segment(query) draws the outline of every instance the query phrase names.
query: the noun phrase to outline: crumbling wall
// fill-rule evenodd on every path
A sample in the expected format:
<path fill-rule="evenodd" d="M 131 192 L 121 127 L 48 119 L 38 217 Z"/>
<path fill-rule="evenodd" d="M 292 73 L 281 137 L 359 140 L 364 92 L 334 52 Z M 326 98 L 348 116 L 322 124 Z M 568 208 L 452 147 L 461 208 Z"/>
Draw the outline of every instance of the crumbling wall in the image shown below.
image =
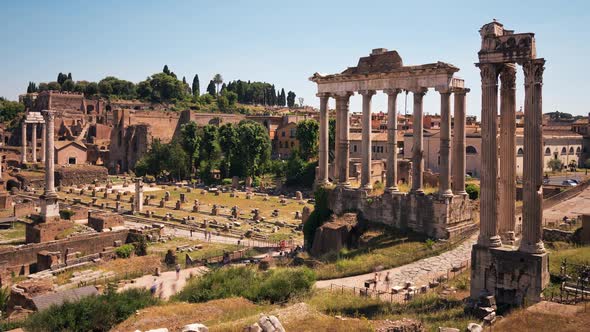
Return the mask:
<path fill-rule="evenodd" d="M 56 167 L 55 174 L 55 182 L 56 186 L 74 186 L 76 185 L 93 183 L 94 179 L 102 182 L 106 182 L 109 173 L 105 167 L 92 165 L 81 165 L 79 166 L 68 166 Z"/>

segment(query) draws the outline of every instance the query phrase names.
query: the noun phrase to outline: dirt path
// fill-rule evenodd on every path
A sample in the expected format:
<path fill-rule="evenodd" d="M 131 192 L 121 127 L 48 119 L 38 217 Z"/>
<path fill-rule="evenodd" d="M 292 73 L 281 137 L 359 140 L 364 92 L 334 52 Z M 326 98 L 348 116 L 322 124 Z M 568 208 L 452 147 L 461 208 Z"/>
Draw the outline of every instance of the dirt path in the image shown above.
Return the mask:
<path fill-rule="evenodd" d="M 160 276 L 146 275 L 139 278 L 133 279 L 131 283 L 126 284 L 118 290 L 120 291 L 133 288 L 144 288 L 149 290 L 154 283 L 158 285 L 158 289 L 157 293 L 161 299 L 167 299 L 174 294 L 183 289 L 186 284 L 186 280 L 192 275 L 195 276 L 204 274 L 208 269 L 205 267 L 195 267 L 193 268 L 185 269 L 181 270 L 178 279 L 175 271 L 162 272 Z"/>

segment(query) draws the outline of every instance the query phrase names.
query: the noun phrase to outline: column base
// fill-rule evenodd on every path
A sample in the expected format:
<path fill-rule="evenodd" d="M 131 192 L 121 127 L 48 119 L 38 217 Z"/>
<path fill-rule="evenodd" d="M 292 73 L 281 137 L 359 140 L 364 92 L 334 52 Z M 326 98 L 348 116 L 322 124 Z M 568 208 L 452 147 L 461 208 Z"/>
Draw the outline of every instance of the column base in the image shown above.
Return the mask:
<path fill-rule="evenodd" d="M 402 194 L 402 193 L 397 186 L 393 186 L 395 187 L 387 187 L 385 190 L 385 192 L 393 194 Z"/>
<path fill-rule="evenodd" d="M 496 235 L 488 238 L 484 235 L 480 234 L 477 241 L 477 244 L 484 247 L 493 248 L 501 247 L 502 246 L 502 242 L 500 236 Z"/>
<path fill-rule="evenodd" d="M 454 195 L 453 192 L 449 189 L 439 193 L 441 197 L 447 198 L 451 198 L 455 196 Z"/>
<path fill-rule="evenodd" d="M 518 251 L 525 253 L 532 254 L 542 254 L 546 253 L 546 251 L 544 247 L 544 243 L 542 241 L 536 242 L 538 243 L 530 244 L 524 243 L 524 240 L 521 240 L 521 243 L 518 249 Z"/>
<path fill-rule="evenodd" d="M 366 185 L 361 185 L 360 189 L 367 190 L 372 190 L 373 188 L 374 187 L 370 184 L 364 184 Z"/>
<path fill-rule="evenodd" d="M 418 195 L 423 195 L 425 194 L 423 189 L 421 188 L 417 188 L 419 189 L 412 189 L 411 188 L 410 193 Z"/>

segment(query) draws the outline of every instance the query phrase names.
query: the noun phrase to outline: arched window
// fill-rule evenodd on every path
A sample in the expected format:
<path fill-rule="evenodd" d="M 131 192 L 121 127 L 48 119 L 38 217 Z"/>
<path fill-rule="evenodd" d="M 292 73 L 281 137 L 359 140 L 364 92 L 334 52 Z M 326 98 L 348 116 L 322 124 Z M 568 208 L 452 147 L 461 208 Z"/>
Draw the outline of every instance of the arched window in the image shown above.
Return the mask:
<path fill-rule="evenodd" d="M 564 155 L 568 152 L 567 151 L 565 147 L 563 147 L 561 151 L 561 154 Z"/>
<path fill-rule="evenodd" d="M 517 152 L 517 155 L 523 155 L 524 153 L 523 148 L 519 148 Z"/>
<path fill-rule="evenodd" d="M 572 147 L 570 147 L 569 152 L 569 154 L 574 154 L 574 148 Z"/>
<path fill-rule="evenodd" d="M 551 155 L 551 151 L 550 148 L 546 148 L 545 153 L 545 155 Z"/>
<path fill-rule="evenodd" d="M 467 146 L 466 149 L 466 154 L 473 155 L 473 154 L 477 154 L 477 151 L 475 147 L 473 146 Z"/>
<path fill-rule="evenodd" d="M 580 154 L 581 150 L 580 147 L 577 147 L 576 152 L 576 154 Z"/>

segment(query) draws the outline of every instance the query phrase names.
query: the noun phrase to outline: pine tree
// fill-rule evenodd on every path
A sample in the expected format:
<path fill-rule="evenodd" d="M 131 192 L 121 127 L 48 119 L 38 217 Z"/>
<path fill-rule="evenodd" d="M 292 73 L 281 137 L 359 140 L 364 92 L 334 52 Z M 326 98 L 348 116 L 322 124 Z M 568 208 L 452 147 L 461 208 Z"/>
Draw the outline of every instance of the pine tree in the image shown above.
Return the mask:
<path fill-rule="evenodd" d="M 163 73 L 170 75 L 170 71 L 167 65 L 165 65 L 163 69 Z"/>
<path fill-rule="evenodd" d="M 279 103 L 279 105 L 284 107 L 286 104 L 286 96 L 284 88 L 282 88 L 281 91 L 281 95 Z"/>
<path fill-rule="evenodd" d="M 67 79 L 67 75 L 60 72 L 58 75 L 57 79 L 57 83 L 61 84 L 60 85 L 64 83 Z"/>
<path fill-rule="evenodd" d="M 212 79 L 210 81 L 207 87 L 207 91 L 210 95 L 215 96 L 216 96 L 216 86 Z"/>
<path fill-rule="evenodd" d="M 197 96 L 197 98 L 200 94 L 200 87 L 198 74 L 195 74 L 192 85 L 192 90 L 193 96 Z"/>

